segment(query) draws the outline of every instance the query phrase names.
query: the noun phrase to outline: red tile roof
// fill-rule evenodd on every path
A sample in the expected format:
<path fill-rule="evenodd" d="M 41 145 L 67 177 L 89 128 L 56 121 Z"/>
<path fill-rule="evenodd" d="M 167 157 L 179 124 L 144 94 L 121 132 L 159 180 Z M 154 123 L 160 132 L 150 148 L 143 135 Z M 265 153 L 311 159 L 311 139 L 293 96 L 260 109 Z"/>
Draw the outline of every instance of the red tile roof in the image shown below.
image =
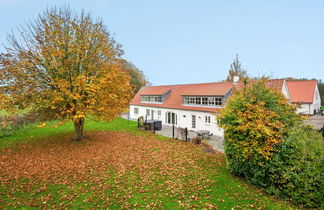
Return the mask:
<path fill-rule="evenodd" d="M 283 86 L 284 82 L 284 79 L 272 79 L 268 81 L 267 81 L 265 85 L 267 87 L 275 90 L 282 91 Z"/>
<path fill-rule="evenodd" d="M 134 105 L 156 107 L 164 108 L 179 109 L 199 111 L 216 112 L 222 108 L 183 105 L 183 96 L 223 96 L 230 92 L 234 86 L 239 89 L 243 87 L 243 83 L 241 82 L 233 85 L 231 82 L 220 82 L 218 83 L 209 83 L 193 84 L 173 85 L 153 86 L 143 87 L 134 97 L 131 101 L 129 105 Z M 318 83 L 314 80 L 309 81 L 287 81 L 287 84 L 289 91 L 292 103 L 312 103 L 315 89 L 315 85 Z M 169 92 L 165 100 L 162 104 L 154 103 L 141 103 L 141 95 L 163 95 Z M 267 82 L 266 85 L 269 88 L 277 90 L 281 92 L 284 84 L 285 79 L 272 79 Z"/>
<path fill-rule="evenodd" d="M 219 83 L 209 83 L 192 85 L 188 85 L 182 94 L 182 95 L 189 96 L 222 96 L 229 92 L 233 86 L 234 85 L 230 82 L 223 82 Z"/>
<path fill-rule="evenodd" d="M 317 84 L 317 81 L 315 80 L 303 80 L 299 81 L 287 81 L 287 85 L 290 93 L 292 103 L 313 103 L 315 89 Z"/>
<path fill-rule="evenodd" d="M 193 106 L 187 106 L 183 105 L 183 95 L 215 96 L 224 95 L 228 93 L 233 87 L 232 83 L 228 82 L 224 82 L 220 83 L 207 83 L 195 84 L 173 85 L 156 86 L 146 87 L 142 88 L 134 97 L 129 104 L 131 105 L 149 106 L 153 107 L 168 108 L 189 110 L 202 111 L 212 112 L 216 112 L 220 110 L 220 108 L 211 107 Z M 158 93 L 164 93 L 169 90 L 171 90 L 164 102 L 162 104 L 150 103 L 141 103 L 141 95 L 159 95 Z"/>
<path fill-rule="evenodd" d="M 163 95 L 169 91 L 170 89 L 170 87 L 168 86 L 147 86 L 142 88 L 141 95 Z"/>
<path fill-rule="evenodd" d="M 281 92 L 284 84 L 284 79 L 270 79 L 272 80 L 268 80 L 265 84 L 265 86 L 274 90 L 277 90 Z M 240 83 L 236 83 L 235 86 L 238 90 L 239 89 L 243 88 L 244 85 L 243 82 L 238 82 Z M 249 80 L 248 86 L 249 85 L 254 84 L 252 83 L 257 81 L 258 80 Z"/>

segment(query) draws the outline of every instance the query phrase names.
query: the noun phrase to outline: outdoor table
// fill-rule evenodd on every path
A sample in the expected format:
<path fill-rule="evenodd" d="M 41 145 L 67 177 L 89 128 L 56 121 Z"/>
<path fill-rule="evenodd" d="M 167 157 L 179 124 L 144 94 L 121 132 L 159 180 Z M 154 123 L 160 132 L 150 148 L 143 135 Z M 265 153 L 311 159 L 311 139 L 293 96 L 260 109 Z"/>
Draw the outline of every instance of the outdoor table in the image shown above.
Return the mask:
<path fill-rule="evenodd" d="M 208 130 L 199 130 L 198 133 L 198 137 L 201 137 L 203 139 L 209 139 L 210 135 L 210 131 Z"/>

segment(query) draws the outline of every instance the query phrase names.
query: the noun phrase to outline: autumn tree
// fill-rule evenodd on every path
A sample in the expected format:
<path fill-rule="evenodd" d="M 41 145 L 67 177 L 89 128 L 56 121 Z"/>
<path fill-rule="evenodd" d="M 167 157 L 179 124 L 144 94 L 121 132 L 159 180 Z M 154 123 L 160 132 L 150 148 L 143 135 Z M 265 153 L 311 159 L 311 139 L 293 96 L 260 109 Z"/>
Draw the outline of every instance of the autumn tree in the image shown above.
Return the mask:
<path fill-rule="evenodd" d="M 229 72 L 227 77 L 226 81 L 233 82 L 234 78 L 234 76 L 238 76 L 241 79 L 243 79 L 247 77 L 247 73 L 246 70 L 244 70 L 241 66 L 241 64 L 238 57 L 238 53 L 236 56 L 236 57 L 233 62 L 230 66 Z"/>
<path fill-rule="evenodd" d="M 51 119 L 73 120 L 76 140 L 82 140 L 85 118 L 89 116 L 109 121 L 117 117 L 128 105 L 131 89 L 129 81 L 129 76 L 120 61 L 123 52 L 120 45 L 113 39 L 102 21 L 98 19 L 94 20 L 91 15 L 84 12 L 77 14 L 73 12 L 68 8 L 52 8 L 46 10 L 24 27 L 19 28 L 17 34 L 11 33 L 8 37 L 8 46 L 6 46 L 6 53 L 2 53 L 0 59 L 0 82 L 2 90 L 10 93 L 10 99 L 13 104 L 21 109 L 29 108 L 34 112 Z"/>
<path fill-rule="evenodd" d="M 134 94 L 135 94 L 144 86 L 148 85 L 149 83 L 143 72 L 132 63 L 124 59 L 121 59 L 121 62 L 123 66 L 128 72 L 130 76 L 130 83 L 132 87 L 133 93 Z"/>

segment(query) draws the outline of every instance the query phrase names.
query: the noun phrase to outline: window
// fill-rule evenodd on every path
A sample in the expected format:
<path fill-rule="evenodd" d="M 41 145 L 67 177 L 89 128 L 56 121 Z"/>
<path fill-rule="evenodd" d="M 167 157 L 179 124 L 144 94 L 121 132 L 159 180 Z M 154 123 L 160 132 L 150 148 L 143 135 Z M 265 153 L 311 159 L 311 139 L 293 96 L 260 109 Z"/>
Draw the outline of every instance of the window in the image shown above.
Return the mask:
<path fill-rule="evenodd" d="M 192 115 L 192 128 L 196 128 L 196 116 L 194 115 Z"/>
<path fill-rule="evenodd" d="M 184 100 L 184 104 L 189 104 L 189 97 L 185 97 Z"/>
<path fill-rule="evenodd" d="M 161 103 L 162 101 L 162 96 L 142 96 L 141 99 L 142 102 L 148 102 L 157 103 Z"/>
<path fill-rule="evenodd" d="M 176 125 L 177 123 L 177 115 L 175 113 L 171 112 L 167 112 L 166 115 L 166 123 L 168 124 L 172 124 Z"/>
<path fill-rule="evenodd" d="M 210 121 L 210 116 L 205 116 L 205 123 L 208 123 L 209 125 Z"/>
<path fill-rule="evenodd" d="M 137 115 L 138 113 L 138 108 L 134 108 L 134 114 Z"/>
<path fill-rule="evenodd" d="M 158 116 L 161 116 L 161 110 L 158 110 Z"/>
<path fill-rule="evenodd" d="M 184 97 L 184 104 L 196 105 L 211 106 L 221 106 L 222 104 L 222 97 L 186 97 L 188 96 Z"/>
<path fill-rule="evenodd" d="M 162 97 L 160 96 L 154 96 L 154 102 L 162 102 Z"/>
<path fill-rule="evenodd" d="M 215 100 L 215 105 L 219 105 L 218 106 L 222 105 L 222 98 L 218 97 L 216 97 Z"/>
<path fill-rule="evenodd" d="M 207 105 L 208 103 L 208 98 L 207 97 L 203 97 L 202 99 L 202 103 L 203 105 Z"/>
<path fill-rule="evenodd" d="M 150 110 L 148 109 L 146 109 L 146 115 L 149 116 L 150 116 Z"/>
<path fill-rule="evenodd" d="M 194 97 L 190 97 L 190 104 L 195 104 L 195 98 Z"/>
<path fill-rule="evenodd" d="M 209 97 L 208 100 L 208 105 L 215 105 L 215 98 L 211 97 Z"/>

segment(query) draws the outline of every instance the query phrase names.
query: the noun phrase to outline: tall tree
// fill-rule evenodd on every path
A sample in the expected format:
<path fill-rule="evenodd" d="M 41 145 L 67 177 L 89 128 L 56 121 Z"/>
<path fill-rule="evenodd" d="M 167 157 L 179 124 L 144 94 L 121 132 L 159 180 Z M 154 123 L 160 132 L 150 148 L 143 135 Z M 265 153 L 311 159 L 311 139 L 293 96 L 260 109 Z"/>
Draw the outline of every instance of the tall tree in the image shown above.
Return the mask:
<path fill-rule="evenodd" d="M 230 67 L 227 79 L 225 80 L 228 81 L 233 82 L 234 78 L 234 76 L 238 76 L 241 79 L 243 79 L 247 77 L 247 73 L 246 70 L 244 70 L 241 66 L 241 64 L 238 57 L 239 56 L 237 53 L 236 57 L 233 62 L 230 66 Z"/>
<path fill-rule="evenodd" d="M 121 62 L 123 66 L 128 72 L 130 76 L 130 82 L 133 90 L 133 94 L 135 94 L 144 86 L 148 85 L 149 83 L 143 72 L 132 63 L 124 59 L 121 59 Z"/>
<path fill-rule="evenodd" d="M 77 14 L 73 12 L 68 8 L 51 8 L 43 12 L 33 21 L 18 29 L 18 36 L 12 33 L 8 37 L 9 43 L 6 49 L 6 53 L 0 55 L 0 82 L 2 89 L 6 88 L 5 92 L 9 92 L 13 104 L 20 108 L 29 108 L 36 113 L 44 115 L 49 119 L 71 119 L 74 124 L 76 140 L 82 140 L 85 117 L 90 116 L 109 121 L 118 116 L 127 106 L 130 98 L 131 90 L 129 75 L 120 62 L 120 57 L 123 53 L 120 45 L 110 35 L 102 21 L 98 19 L 94 20 L 91 15 L 84 12 Z"/>
<path fill-rule="evenodd" d="M 324 106 L 324 83 L 318 83 L 318 86 L 321 99 L 321 105 Z"/>

